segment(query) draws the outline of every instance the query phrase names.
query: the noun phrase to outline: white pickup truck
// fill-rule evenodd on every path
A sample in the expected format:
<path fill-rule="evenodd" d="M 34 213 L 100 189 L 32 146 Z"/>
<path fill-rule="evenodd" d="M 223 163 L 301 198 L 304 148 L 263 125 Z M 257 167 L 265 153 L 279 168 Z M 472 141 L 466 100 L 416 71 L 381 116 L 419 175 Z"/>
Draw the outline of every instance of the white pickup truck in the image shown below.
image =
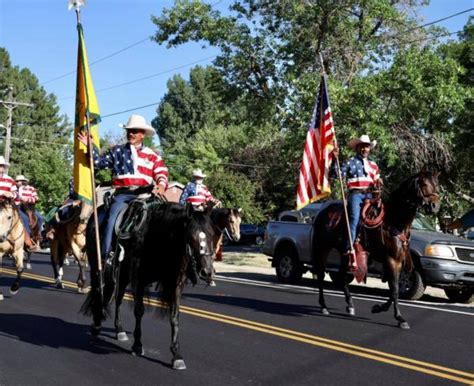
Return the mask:
<path fill-rule="evenodd" d="M 474 242 L 463 238 L 437 232 L 422 215 L 417 215 L 412 227 L 410 249 L 415 268 L 410 274 L 403 274 L 400 283 L 400 296 L 409 299 L 420 299 L 427 285 L 443 288 L 448 298 L 456 302 L 474 302 Z M 312 241 L 313 223 L 319 211 L 334 201 L 329 201 L 322 203 L 311 204 L 299 211 L 285 211 L 280 214 L 278 221 L 269 221 L 267 225 L 264 244 L 262 249 L 263 253 L 269 256 L 278 278 L 282 283 L 295 283 L 299 281 L 304 273 L 312 270 L 312 253 L 311 249 Z M 339 270 L 340 255 L 336 250 L 332 250 L 328 258 L 327 270 L 332 280 L 336 282 L 344 279 L 349 282 L 354 279 L 350 274 L 345 278 L 340 277 Z M 382 265 L 369 258 L 368 275 L 372 277 L 382 277 Z"/>

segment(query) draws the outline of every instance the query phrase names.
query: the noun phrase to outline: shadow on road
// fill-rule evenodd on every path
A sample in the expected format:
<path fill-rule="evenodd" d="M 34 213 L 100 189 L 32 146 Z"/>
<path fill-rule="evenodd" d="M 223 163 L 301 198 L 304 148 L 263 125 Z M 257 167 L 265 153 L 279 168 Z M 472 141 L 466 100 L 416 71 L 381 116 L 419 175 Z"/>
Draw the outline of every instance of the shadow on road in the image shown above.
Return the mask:
<path fill-rule="evenodd" d="M 0 321 L 0 336 L 5 337 L 40 346 L 44 346 L 54 348 L 65 348 L 90 351 L 90 352 L 100 354 L 108 354 L 129 351 L 119 346 L 100 339 L 91 338 L 89 331 L 89 325 L 71 323 L 55 317 L 27 314 L 2 314 Z"/>

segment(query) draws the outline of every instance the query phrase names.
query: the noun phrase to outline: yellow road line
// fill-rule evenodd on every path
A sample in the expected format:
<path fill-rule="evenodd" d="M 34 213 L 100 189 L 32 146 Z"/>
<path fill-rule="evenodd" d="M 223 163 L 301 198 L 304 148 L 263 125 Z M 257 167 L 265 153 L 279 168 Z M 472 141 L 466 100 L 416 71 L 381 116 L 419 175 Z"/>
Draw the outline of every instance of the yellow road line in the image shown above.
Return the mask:
<path fill-rule="evenodd" d="M 320 347 L 392 365 L 470 385 L 474 385 L 474 374 L 434 364 L 359 346 L 283 328 L 239 318 L 223 314 L 211 312 L 186 306 L 179 307 L 183 313 L 244 328 Z M 47 277 L 30 273 L 24 273 L 23 277 L 54 284 L 54 280 Z M 160 301 L 149 299 L 145 303 L 152 306 L 159 307 L 164 307 Z M 77 288 L 77 285 L 71 282 L 63 281 L 64 286 L 70 288 Z M 16 275 L 15 271 L 4 268 L 4 272 L 11 275 Z M 127 293 L 124 298 L 129 301 L 133 301 L 133 297 Z"/>

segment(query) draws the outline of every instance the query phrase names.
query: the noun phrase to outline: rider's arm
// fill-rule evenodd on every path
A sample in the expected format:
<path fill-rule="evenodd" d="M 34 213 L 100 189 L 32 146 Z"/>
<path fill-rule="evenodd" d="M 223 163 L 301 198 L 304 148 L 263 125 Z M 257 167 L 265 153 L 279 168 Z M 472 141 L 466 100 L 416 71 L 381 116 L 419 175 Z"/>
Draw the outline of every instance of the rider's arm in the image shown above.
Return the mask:
<path fill-rule="evenodd" d="M 100 155 L 95 147 L 93 147 L 93 153 L 94 167 L 97 169 L 112 169 L 114 164 L 114 155 L 112 149 L 107 150 L 107 151 Z"/>
<path fill-rule="evenodd" d="M 168 183 L 168 169 L 165 164 L 163 159 L 162 158 L 159 154 L 156 154 L 156 158 L 153 165 L 153 181 L 154 179 L 156 185 L 161 186 L 163 187 L 163 191 L 167 189 Z"/>
<path fill-rule="evenodd" d="M 185 187 L 182 193 L 180 198 L 179 203 L 183 205 L 186 204 L 186 201 L 190 194 L 191 194 L 192 188 L 192 186 L 189 182 Z"/>

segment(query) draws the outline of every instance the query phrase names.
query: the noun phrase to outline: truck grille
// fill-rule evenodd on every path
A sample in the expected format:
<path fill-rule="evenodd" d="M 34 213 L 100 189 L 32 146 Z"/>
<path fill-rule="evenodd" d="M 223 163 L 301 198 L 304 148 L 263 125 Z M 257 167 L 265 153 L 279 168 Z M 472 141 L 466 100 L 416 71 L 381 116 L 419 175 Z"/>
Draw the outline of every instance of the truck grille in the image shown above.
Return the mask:
<path fill-rule="evenodd" d="M 462 261 L 467 262 L 474 263 L 474 249 L 460 248 L 455 248 L 459 260 Z"/>

